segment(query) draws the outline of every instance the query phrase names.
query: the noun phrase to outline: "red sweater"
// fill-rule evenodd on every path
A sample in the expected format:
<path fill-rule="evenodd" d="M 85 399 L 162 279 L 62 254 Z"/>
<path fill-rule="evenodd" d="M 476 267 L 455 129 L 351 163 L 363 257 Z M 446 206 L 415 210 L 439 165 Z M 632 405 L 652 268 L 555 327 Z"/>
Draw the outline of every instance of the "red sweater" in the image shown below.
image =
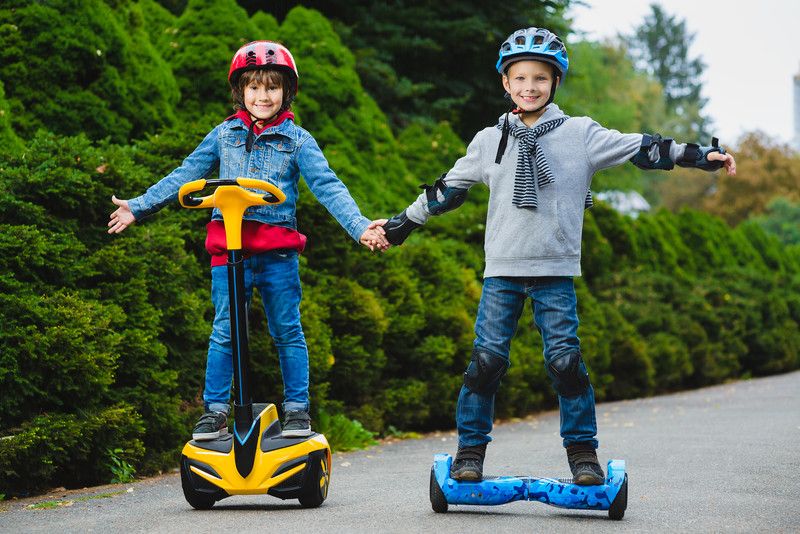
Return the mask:
<path fill-rule="evenodd" d="M 272 250 L 281 249 L 291 249 L 300 252 L 304 250 L 307 239 L 305 235 L 291 229 L 258 222 L 245 220 L 242 224 L 242 248 L 245 258 L 253 255 Z M 207 224 L 206 250 L 211 254 L 211 267 L 227 264 L 227 247 L 224 223 L 220 220 L 213 220 Z M 295 119 L 292 111 L 284 111 L 273 121 L 260 127 L 257 125 L 252 129 L 256 137 L 267 128 L 277 125 L 288 119 Z M 252 122 L 248 112 L 240 110 L 226 120 L 240 118 L 249 129 Z"/>

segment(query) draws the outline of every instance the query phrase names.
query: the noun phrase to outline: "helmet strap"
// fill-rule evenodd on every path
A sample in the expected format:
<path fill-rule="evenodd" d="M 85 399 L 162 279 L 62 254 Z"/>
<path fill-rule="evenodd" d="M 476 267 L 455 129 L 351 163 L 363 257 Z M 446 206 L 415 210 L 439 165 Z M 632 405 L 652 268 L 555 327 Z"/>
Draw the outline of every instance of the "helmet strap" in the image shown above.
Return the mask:
<path fill-rule="evenodd" d="M 518 108 L 512 107 L 513 108 L 506 112 L 503 125 L 501 132 L 501 137 L 496 156 L 495 164 L 500 164 L 506 148 L 507 146 L 508 138 L 510 130 L 509 117 L 509 113 L 515 113 Z"/>
<path fill-rule="evenodd" d="M 247 153 L 251 152 L 255 141 L 254 129 L 258 120 L 252 120 L 247 132 L 246 143 L 245 147 Z"/>
<path fill-rule="evenodd" d="M 247 153 L 251 152 L 256 138 L 254 130 L 259 122 L 263 122 L 264 124 L 268 124 L 277 118 L 284 110 L 281 108 L 276 114 L 271 117 L 267 119 L 252 119 L 253 116 L 248 109 L 247 112 L 251 117 L 251 123 L 248 130 L 245 147 Z"/>

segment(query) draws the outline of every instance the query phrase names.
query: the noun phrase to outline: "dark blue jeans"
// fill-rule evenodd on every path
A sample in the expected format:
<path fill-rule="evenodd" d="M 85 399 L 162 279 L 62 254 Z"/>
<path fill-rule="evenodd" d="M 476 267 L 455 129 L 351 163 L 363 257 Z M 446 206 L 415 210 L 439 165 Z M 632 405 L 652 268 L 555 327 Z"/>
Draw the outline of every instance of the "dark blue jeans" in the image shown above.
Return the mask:
<path fill-rule="evenodd" d="M 254 287 L 258 289 L 262 300 L 270 334 L 278 351 L 284 386 L 284 410 L 309 410 L 309 368 L 307 347 L 300 320 L 301 289 L 299 275 L 297 251 L 283 252 L 265 252 L 244 260 L 245 285 L 247 302 L 251 301 Z M 215 315 L 208 353 L 206 371 L 204 397 L 206 409 L 228 412 L 233 377 L 227 266 L 212 267 L 212 282 L 211 295 L 215 308 Z"/>
<path fill-rule="evenodd" d="M 475 326 L 475 347 L 509 359 L 510 344 L 527 298 L 532 300 L 535 325 L 543 337 L 545 365 L 564 353 L 580 351 L 577 333 L 578 323 L 574 285 L 571 277 L 539 277 L 529 278 L 492 277 L 484 279 L 482 294 Z M 490 434 L 493 423 L 495 394 L 477 394 L 463 385 L 459 395 L 456 418 L 460 446 L 476 446 L 491 441 Z M 597 433 L 594 392 L 591 384 L 584 393 L 576 397 L 567 398 L 559 395 L 561 437 L 564 447 L 580 442 L 588 442 L 597 448 Z M 586 367 L 581 363 L 582 371 Z"/>

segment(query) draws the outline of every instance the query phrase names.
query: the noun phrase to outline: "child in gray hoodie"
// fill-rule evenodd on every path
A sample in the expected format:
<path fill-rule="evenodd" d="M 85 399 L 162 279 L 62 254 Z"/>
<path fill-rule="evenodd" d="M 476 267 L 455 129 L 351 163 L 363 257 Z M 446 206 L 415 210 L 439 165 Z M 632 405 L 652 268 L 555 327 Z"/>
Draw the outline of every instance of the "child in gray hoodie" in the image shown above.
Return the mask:
<path fill-rule="evenodd" d="M 604 474 L 595 453 L 598 446 L 594 394 L 580 349 L 573 277 L 579 276 L 583 213 L 592 203 L 590 185 L 594 172 L 630 161 L 644 169 L 671 169 L 675 164 L 712 171 L 724 166 L 729 175 L 735 174 L 735 159 L 713 140 L 711 146 L 675 143 L 658 135 L 626 134 L 604 128 L 588 117 L 568 117 L 552 101 L 568 70 L 567 50 L 561 40 L 549 30 L 531 27 L 514 32 L 501 44 L 497 66 L 504 88 L 517 108 L 500 117 L 498 124 L 479 131 L 455 166 L 421 194 L 408 208 L 383 225 L 390 243 L 398 245 L 431 216 L 448 212 L 462 204 L 469 188 L 480 181 L 490 188 L 485 238 L 486 263 L 482 293 L 475 327 L 476 339 L 458 399 L 456 419 L 459 436 L 458 452 L 451 469 L 452 479 L 481 481 L 484 456 L 493 422 L 494 396 L 509 365 L 510 344 L 527 297 L 532 299 L 535 323 L 543 339 L 545 367 L 559 399 L 562 437 L 574 483 L 584 485 L 604 484 Z"/>

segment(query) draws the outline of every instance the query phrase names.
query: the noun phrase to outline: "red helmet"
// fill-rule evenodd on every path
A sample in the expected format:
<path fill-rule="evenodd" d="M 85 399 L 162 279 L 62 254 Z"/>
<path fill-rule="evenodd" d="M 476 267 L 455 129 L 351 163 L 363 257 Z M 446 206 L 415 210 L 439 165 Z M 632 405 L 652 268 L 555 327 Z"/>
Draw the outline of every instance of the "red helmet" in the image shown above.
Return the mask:
<path fill-rule="evenodd" d="M 266 68 L 271 68 L 283 70 L 289 74 L 295 93 L 299 75 L 292 55 L 288 49 L 279 43 L 271 41 L 254 41 L 244 45 L 237 51 L 232 60 L 228 78 L 232 88 L 237 83 L 240 76 L 244 71 Z"/>

